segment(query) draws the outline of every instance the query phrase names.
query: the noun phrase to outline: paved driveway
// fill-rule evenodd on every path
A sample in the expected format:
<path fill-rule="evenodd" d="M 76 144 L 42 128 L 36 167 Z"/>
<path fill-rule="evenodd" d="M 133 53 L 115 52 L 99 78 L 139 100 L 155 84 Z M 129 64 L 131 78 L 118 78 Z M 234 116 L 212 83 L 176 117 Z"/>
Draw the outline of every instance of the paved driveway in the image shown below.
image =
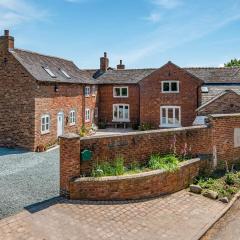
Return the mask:
<path fill-rule="evenodd" d="M 225 207 L 223 203 L 211 200 L 199 195 L 194 195 L 185 190 L 163 197 L 141 201 L 123 201 L 119 202 L 107 201 L 96 202 L 80 201 L 69 201 L 61 198 L 35 206 L 17 215 L 3 219 L 0 223 L 0 240 L 20 239 L 23 240 L 76 240 L 141 240 L 199 240 L 199 235 L 208 223 L 213 223 L 214 220 Z"/>
<path fill-rule="evenodd" d="M 23 210 L 23 208 L 34 203 L 38 202 L 57 196 L 59 191 L 59 149 L 56 149 L 49 152 L 39 153 L 25 152 L 22 150 L 0 148 L 0 219 L 7 216 L 11 215 Z"/>

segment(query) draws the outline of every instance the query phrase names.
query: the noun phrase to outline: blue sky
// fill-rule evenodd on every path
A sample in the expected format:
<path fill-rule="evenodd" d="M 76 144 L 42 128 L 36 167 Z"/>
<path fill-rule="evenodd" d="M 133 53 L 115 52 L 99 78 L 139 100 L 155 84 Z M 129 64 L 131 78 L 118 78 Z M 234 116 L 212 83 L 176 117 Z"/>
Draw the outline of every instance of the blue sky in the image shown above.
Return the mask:
<path fill-rule="evenodd" d="M 99 64 L 99 57 L 103 55 L 104 50 L 108 52 L 110 63 L 114 67 L 121 58 L 128 68 L 159 67 L 170 60 L 180 66 L 219 66 L 232 58 L 240 58 L 240 33 L 239 29 L 240 19 L 240 0 L 114 0 L 0 0 L 0 30 L 9 28 L 16 41 L 16 47 L 26 49 L 73 60 L 81 68 L 97 68 Z"/>

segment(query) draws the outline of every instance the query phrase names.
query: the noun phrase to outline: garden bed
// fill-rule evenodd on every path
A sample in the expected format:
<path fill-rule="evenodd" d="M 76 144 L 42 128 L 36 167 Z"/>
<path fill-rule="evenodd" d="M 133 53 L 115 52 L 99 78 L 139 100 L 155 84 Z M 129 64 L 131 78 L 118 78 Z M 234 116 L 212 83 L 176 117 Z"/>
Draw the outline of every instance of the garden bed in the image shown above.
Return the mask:
<path fill-rule="evenodd" d="M 164 169 L 154 170 L 149 170 L 145 172 L 118 176 L 94 177 L 80 177 L 70 182 L 70 199 L 104 200 L 120 200 L 139 199 L 153 197 L 178 191 L 188 187 L 190 183 L 192 183 L 193 179 L 197 177 L 203 165 L 201 161 L 207 161 L 197 158 L 181 162 L 175 171 L 163 170 Z"/>

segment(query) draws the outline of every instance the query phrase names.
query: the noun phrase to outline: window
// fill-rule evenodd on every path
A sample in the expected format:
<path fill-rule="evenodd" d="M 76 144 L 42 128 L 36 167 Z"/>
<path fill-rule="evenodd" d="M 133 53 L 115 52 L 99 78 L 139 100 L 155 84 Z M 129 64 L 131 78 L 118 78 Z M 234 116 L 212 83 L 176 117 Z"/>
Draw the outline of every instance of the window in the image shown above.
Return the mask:
<path fill-rule="evenodd" d="M 204 86 L 201 87 L 201 92 L 204 93 L 208 93 L 209 91 L 208 92 L 208 87 Z"/>
<path fill-rule="evenodd" d="M 128 87 L 114 87 L 113 90 L 113 96 L 116 97 L 128 97 Z"/>
<path fill-rule="evenodd" d="M 96 107 L 94 111 L 94 117 L 97 118 L 98 118 L 98 107 Z"/>
<path fill-rule="evenodd" d="M 94 84 L 92 87 L 92 96 L 96 96 L 97 92 L 97 88 Z"/>
<path fill-rule="evenodd" d="M 162 106 L 160 109 L 160 114 L 161 114 L 160 118 L 161 120 L 160 127 L 180 127 L 181 125 L 181 118 L 180 107 L 174 106 Z"/>
<path fill-rule="evenodd" d="M 56 78 L 56 75 L 47 67 L 43 67 L 43 68 L 52 78 Z"/>
<path fill-rule="evenodd" d="M 63 74 L 63 75 L 69 79 L 71 78 L 69 74 L 64 70 L 63 69 L 59 69 Z"/>
<path fill-rule="evenodd" d="M 45 134 L 50 132 L 50 115 L 46 114 L 42 116 L 41 119 L 41 134 Z"/>
<path fill-rule="evenodd" d="M 76 112 L 77 111 L 73 110 L 71 111 L 70 112 L 70 124 L 71 126 L 76 124 Z"/>
<path fill-rule="evenodd" d="M 165 93 L 178 93 L 179 91 L 179 81 L 162 81 L 162 92 Z"/>
<path fill-rule="evenodd" d="M 90 122 L 90 117 L 91 113 L 90 109 L 86 108 L 85 111 L 85 122 Z"/>
<path fill-rule="evenodd" d="M 86 97 L 90 96 L 90 92 L 91 92 L 90 86 L 86 86 L 84 92 L 85 90 L 85 96 L 88 96 Z"/>
<path fill-rule="evenodd" d="M 119 121 L 124 122 L 129 121 L 129 105 L 127 104 L 114 104 L 113 107 L 113 121 Z"/>

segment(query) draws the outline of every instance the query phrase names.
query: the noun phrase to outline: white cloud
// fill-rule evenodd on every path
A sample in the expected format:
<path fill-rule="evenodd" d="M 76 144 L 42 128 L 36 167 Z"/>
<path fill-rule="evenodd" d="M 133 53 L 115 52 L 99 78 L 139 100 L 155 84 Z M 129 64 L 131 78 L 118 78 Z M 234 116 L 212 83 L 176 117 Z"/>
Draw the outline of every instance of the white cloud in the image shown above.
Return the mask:
<path fill-rule="evenodd" d="M 144 18 L 146 20 L 150 22 L 155 23 L 159 22 L 161 19 L 161 14 L 156 12 L 152 12 L 148 17 Z"/>
<path fill-rule="evenodd" d="M 172 9 L 182 4 L 183 3 L 179 0 L 152 0 L 152 3 L 161 7 L 168 9 Z"/>
<path fill-rule="evenodd" d="M 46 11 L 44 11 L 38 8 L 27 0 L 0 0 L 0 27 L 3 28 L 8 28 L 24 22 L 35 20 L 42 20 L 46 15 Z"/>

